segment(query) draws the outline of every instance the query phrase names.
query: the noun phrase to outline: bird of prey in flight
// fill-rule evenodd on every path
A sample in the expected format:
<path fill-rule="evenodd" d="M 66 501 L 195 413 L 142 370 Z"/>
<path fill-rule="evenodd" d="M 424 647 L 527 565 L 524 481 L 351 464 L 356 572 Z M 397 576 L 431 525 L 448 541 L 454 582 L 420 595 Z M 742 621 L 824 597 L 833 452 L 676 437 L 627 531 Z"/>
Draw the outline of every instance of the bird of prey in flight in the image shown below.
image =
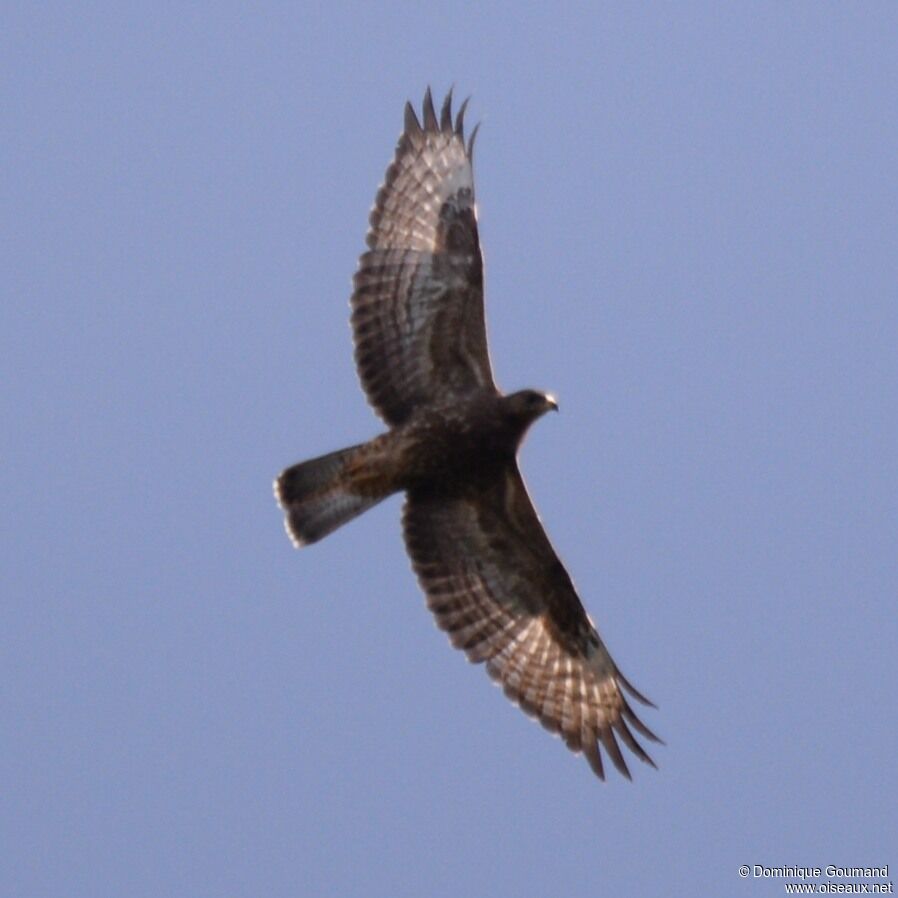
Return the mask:
<path fill-rule="evenodd" d="M 464 103 L 453 118 L 451 91 L 437 114 L 428 88 L 420 121 L 411 105 L 406 103 L 404 129 L 370 215 L 367 249 L 360 258 L 351 301 L 356 365 L 368 400 L 390 429 L 370 441 L 289 467 L 275 481 L 276 498 L 285 512 L 287 532 L 297 547 L 313 543 L 393 493 L 404 491 L 403 530 L 409 556 L 436 622 L 472 662 L 480 662 L 513 702 L 586 757 L 594 773 L 605 779 L 601 748 L 623 775 L 630 776 L 620 742 L 641 760 L 655 766 L 633 733 L 660 742 L 637 716 L 626 696 L 651 705 L 622 675 L 586 612 L 533 507 L 515 458 L 530 424 L 557 406 L 553 396 L 530 389 L 504 395 L 494 382 L 487 346 L 483 299 L 483 268 L 475 210 L 472 153 L 476 129 L 464 140 Z"/>

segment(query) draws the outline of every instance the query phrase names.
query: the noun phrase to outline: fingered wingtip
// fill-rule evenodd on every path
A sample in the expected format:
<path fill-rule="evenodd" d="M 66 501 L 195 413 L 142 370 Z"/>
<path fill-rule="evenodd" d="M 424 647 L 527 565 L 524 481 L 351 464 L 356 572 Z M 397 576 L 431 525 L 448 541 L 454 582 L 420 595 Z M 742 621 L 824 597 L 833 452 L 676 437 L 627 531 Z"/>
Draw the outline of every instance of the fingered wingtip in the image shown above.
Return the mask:
<path fill-rule="evenodd" d="M 441 105 L 438 113 L 434 103 L 432 89 L 428 84 L 421 106 L 420 116 L 410 101 L 406 102 L 404 109 L 404 138 L 411 140 L 412 146 L 419 146 L 424 134 L 443 134 L 450 137 L 454 136 L 458 138 L 464 148 L 466 154 L 471 160 L 476 137 L 481 124 L 477 122 L 466 141 L 465 134 L 465 117 L 471 98 L 467 96 L 453 114 L 452 104 L 454 93 L 454 85 L 450 87 Z"/>
<path fill-rule="evenodd" d="M 453 129 L 452 113 L 451 109 L 453 88 L 451 86 L 444 100 L 441 108 L 440 119 L 440 129 L 443 133 L 448 134 L 452 133 Z"/>
<path fill-rule="evenodd" d="M 407 101 L 405 106 L 404 115 L 404 131 L 411 136 L 419 135 L 422 129 L 416 113 L 411 103 Z"/>
<path fill-rule="evenodd" d="M 439 128 L 430 86 L 427 86 L 423 103 L 423 124 L 425 131 L 436 132 Z"/>
<path fill-rule="evenodd" d="M 466 110 L 471 98 L 469 95 L 462 103 L 457 112 L 454 131 L 456 135 L 463 141 L 464 139 L 464 118 Z"/>
<path fill-rule="evenodd" d="M 626 690 L 629 694 L 642 704 L 657 710 L 657 705 L 651 700 L 634 687 L 632 683 L 617 669 L 616 676 L 620 683 Z"/>
<path fill-rule="evenodd" d="M 473 159 L 473 152 L 476 138 L 482 122 L 478 122 L 473 129 L 467 144 L 467 154 L 469 158 Z"/>

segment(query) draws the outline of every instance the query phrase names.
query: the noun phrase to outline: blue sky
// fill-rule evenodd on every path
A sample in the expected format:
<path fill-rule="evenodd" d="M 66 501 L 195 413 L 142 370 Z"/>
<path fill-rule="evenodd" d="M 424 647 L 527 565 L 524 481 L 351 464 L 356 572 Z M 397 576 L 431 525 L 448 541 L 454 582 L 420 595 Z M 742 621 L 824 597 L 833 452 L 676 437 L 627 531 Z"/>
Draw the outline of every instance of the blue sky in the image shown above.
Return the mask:
<path fill-rule="evenodd" d="M 896 865 L 898 506 L 898 195 L 897 10 L 893 4 L 575 4 L 529 10 L 498 5 L 266 4 L 21 4 L 7 15 L 2 38 L 3 301 L 0 312 L 1 727 L 0 894 L 14 896 L 562 895 L 781 894 L 782 884 L 739 879 L 738 865 Z M 621 668 L 660 708 L 643 717 L 667 742 L 650 768 L 600 785 L 585 764 L 521 714 L 433 627 L 401 546 L 398 497 L 302 553 L 288 543 L 270 488 L 279 468 L 377 433 L 352 367 L 347 300 L 369 208 L 397 140 L 405 99 L 419 100 L 427 84 L 473 96 L 468 121 L 482 120 L 476 167 L 492 358 L 500 385 L 552 389 L 563 410 L 535 426 L 520 461 L 543 520 Z"/>

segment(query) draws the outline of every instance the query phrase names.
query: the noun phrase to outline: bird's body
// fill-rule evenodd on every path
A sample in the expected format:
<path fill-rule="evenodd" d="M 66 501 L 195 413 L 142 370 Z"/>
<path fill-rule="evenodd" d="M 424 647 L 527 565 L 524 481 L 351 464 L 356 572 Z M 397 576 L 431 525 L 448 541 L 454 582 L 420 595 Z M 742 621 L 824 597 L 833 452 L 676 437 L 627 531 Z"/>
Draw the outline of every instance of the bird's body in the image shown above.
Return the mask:
<path fill-rule="evenodd" d="M 389 429 L 373 440 L 287 468 L 276 481 L 276 495 L 286 513 L 288 532 L 297 546 L 315 542 L 396 491 L 407 493 L 402 527 L 413 566 L 438 623 L 473 662 L 483 662 L 508 696 L 576 751 L 583 751 L 596 774 L 604 776 L 599 744 L 623 773 L 630 776 L 616 737 L 645 762 L 652 763 L 629 729 L 657 741 L 628 705 L 624 691 L 647 703 L 620 673 L 589 618 L 532 505 L 517 466 L 517 451 L 530 424 L 556 405 L 553 397 L 531 389 L 505 395 L 495 386 L 488 354 L 484 319 L 482 263 L 476 222 L 471 161 L 473 137 L 465 144 L 463 129 L 464 104 L 453 122 L 449 96 L 438 119 L 428 89 L 423 108 L 423 127 L 408 105 L 404 131 L 371 215 L 367 250 L 361 258 L 352 301 L 357 364 L 364 389 Z"/>
<path fill-rule="evenodd" d="M 548 410 L 557 407 L 553 398 L 529 389 L 505 397 L 493 388 L 479 388 L 462 397 L 451 397 L 415 411 L 405 422 L 361 445 L 300 464 L 283 472 L 277 483 L 279 500 L 292 510 L 288 517 L 288 532 L 299 546 L 315 542 L 371 505 L 396 492 L 413 490 L 435 494 L 469 493 L 496 479 L 506 467 L 514 466 L 518 448 L 530 424 Z M 333 497 L 333 490 L 368 501 L 355 512 L 331 521 L 322 529 L 309 513 L 315 499 Z M 320 493 L 308 488 L 316 472 L 320 472 Z M 333 467 L 339 457 L 340 469 Z"/>
<path fill-rule="evenodd" d="M 394 431 L 402 458 L 399 488 L 407 490 L 417 488 L 437 489 L 443 486 L 450 488 L 454 484 L 463 489 L 467 481 L 484 480 L 502 467 L 514 462 L 520 444 L 530 424 L 538 417 L 555 406 L 553 399 L 535 391 L 503 396 L 494 390 L 480 389 L 459 400 L 448 401 L 435 407 L 422 410 Z"/>

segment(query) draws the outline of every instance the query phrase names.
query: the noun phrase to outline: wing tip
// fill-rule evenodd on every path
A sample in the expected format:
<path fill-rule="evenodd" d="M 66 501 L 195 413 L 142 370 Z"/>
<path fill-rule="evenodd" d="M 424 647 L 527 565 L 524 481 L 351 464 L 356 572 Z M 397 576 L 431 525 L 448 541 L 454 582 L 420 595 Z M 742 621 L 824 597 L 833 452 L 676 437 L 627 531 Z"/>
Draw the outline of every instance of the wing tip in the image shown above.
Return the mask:
<path fill-rule="evenodd" d="M 468 158 L 472 159 L 476 137 L 481 123 L 477 122 L 466 141 L 465 136 L 465 116 L 471 99 L 470 95 L 464 99 L 454 114 L 452 108 L 455 87 L 454 83 L 449 89 L 441 105 L 439 115 L 437 113 L 430 84 L 426 88 L 421 108 L 420 118 L 411 102 L 407 101 L 404 108 L 404 125 L 403 136 L 417 146 L 420 142 L 424 134 L 443 134 L 450 137 L 457 137 L 461 144 Z"/>
<path fill-rule="evenodd" d="M 404 133 L 413 139 L 422 133 L 422 128 L 414 108 L 408 100 L 405 105 L 404 114 Z"/>
<path fill-rule="evenodd" d="M 479 132 L 481 126 L 481 122 L 477 122 L 472 131 L 468 140 L 466 148 L 466 153 L 469 159 L 473 161 L 473 154 L 476 138 Z"/>
<path fill-rule="evenodd" d="M 658 706 L 651 700 L 634 687 L 632 683 L 617 669 L 614 675 L 618 681 L 626 690 L 630 695 L 642 704 L 653 709 L 657 710 Z"/>
<path fill-rule="evenodd" d="M 452 100 L 454 85 L 449 88 L 443 102 L 440 114 L 440 130 L 445 134 L 451 134 L 453 131 Z"/>
<path fill-rule="evenodd" d="M 467 108 L 471 98 L 469 95 L 461 104 L 457 112 L 454 129 L 455 135 L 464 143 L 464 119 Z"/>
<path fill-rule="evenodd" d="M 584 747 L 584 754 L 594 774 L 603 782 L 605 782 L 605 774 L 601 754 L 596 743 Z"/>
<path fill-rule="evenodd" d="M 423 117 L 423 126 L 425 131 L 432 132 L 437 132 L 439 128 L 431 91 L 429 84 L 426 89 L 422 107 Z"/>
<path fill-rule="evenodd" d="M 606 724 L 598 732 L 598 738 L 611 760 L 617 770 L 628 780 L 632 781 L 632 777 L 625 759 L 616 739 L 611 726 Z"/>

